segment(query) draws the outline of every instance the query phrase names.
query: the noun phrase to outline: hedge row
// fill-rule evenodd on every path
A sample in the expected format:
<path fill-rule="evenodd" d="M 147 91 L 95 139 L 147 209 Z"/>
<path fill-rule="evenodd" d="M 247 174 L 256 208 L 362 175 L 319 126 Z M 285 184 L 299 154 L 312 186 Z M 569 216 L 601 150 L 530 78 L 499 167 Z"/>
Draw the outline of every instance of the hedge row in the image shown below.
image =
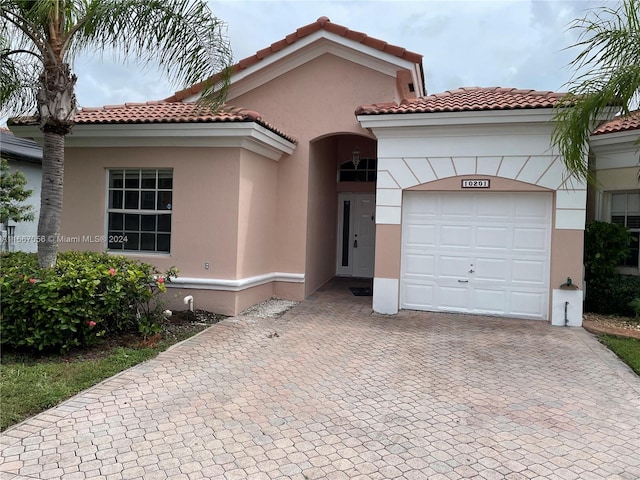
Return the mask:
<path fill-rule="evenodd" d="M 613 314 L 632 317 L 636 316 L 636 310 L 629 304 L 635 299 L 640 297 L 640 276 L 617 275 L 607 278 L 598 278 L 587 282 L 585 301 L 585 311 L 603 314 Z"/>

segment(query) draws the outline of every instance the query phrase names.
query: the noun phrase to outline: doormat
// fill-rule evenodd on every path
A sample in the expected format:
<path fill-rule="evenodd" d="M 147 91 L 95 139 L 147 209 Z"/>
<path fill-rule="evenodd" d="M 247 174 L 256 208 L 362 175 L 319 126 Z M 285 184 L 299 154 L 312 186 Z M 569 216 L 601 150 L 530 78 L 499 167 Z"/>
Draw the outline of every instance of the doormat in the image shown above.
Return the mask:
<path fill-rule="evenodd" d="M 372 296 L 372 288 L 368 287 L 349 287 L 350 291 L 352 292 L 354 296 Z"/>

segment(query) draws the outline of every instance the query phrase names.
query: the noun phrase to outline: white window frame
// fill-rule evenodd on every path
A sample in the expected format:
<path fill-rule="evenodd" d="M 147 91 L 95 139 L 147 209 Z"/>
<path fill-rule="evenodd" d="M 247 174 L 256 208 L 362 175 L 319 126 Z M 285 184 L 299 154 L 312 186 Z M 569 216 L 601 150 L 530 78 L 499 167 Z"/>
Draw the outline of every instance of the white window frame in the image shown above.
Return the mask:
<path fill-rule="evenodd" d="M 106 208 L 105 227 L 106 247 L 109 252 L 121 254 L 136 254 L 167 255 L 171 253 L 172 232 L 173 188 L 174 172 L 172 168 L 108 168 L 106 178 Z M 137 208 L 126 208 L 126 192 L 138 191 Z M 155 172 L 155 188 L 146 187 L 142 185 L 143 172 Z M 154 208 L 142 208 L 142 192 L 153 192 Z M 138 172 L 138 186 L 126 188 L 126 172 Z M 142 237 L 146 234 L 154 234 L 154 249 L 141 249 L 142 243 Z M 159 176 L 161 172 L 170 172 L 171 184 L 170 188 L 161 188 L 159 184 Z M 156 217 L 155 229 L 151 230 L 142 228 L 142 221 L 144 215 Z M 127 229 L 125 215 L 139 215 L 138 225 L 137 229 Z M 111 214 L 122 214 L 122 229 L 111 228 Z M 169 230 L 159 230 L 158 223 L 160 215 L 169 215 Z M 122 187 L 112 187 L 112 173 L 123 172 Z M 112 192 L 121 192 L 120 208 L 112 207 Z M 168 237 L 168 248 L 158 249 L 158 243 L 159 236 Z M 137 234 L 137 248 L 127 248 L 127 244 L 132 242 Z M 161 194 L 170 199 L 168 203 L 161 207 Z M 122 245 L 121 249 L 115 245 Z"/>
<path fill-rule="evenodd" d="M 607 220 L 609 223 L 613 223 L 613 215 L 618 214 L 615 216 L 624 216 L 624 227 L 628 226 L 628 217 L 631 215 L 635 216 L 639 212 L 631 211 L 629 209 L 628 197 L 626 202 L 624 211 L 613 211 L 613 199 L 614 195 L 627 195 L 631 194 L 640 195 L 640 190 L 621 190 L 619 191 L 611 191 L 607 192 L 608 213 Z M 618 269 L 620 273 L 634 275 L 640 275 L 640 250 L 639 252 L 637 261 L 635 267 L 631 266 L 619 266 Z M 628 227 L 632 233 L 637 234 L 640 242 L 640 226 L 637 227 Z"/>

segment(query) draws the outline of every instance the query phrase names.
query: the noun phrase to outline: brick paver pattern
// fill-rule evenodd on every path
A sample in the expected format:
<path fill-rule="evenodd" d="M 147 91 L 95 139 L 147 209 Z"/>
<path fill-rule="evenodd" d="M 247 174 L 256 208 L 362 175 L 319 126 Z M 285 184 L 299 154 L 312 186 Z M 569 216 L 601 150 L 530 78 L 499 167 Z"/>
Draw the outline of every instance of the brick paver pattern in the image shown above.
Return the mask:
<path fill-rule="evenodd" d="M 335 287 L 321 290 L 277 320 L 240 317 L 228 319 L 151 360 L 110 379 L 3 433 L 0 469 L 2 479 L 82 479 L 408 479 L 640 479 L 640 379 L 582 328 L 553 327 L 545 322 L 411 312 L 388 317 L 371 314 L 371 297 L 355 297 Z"/>

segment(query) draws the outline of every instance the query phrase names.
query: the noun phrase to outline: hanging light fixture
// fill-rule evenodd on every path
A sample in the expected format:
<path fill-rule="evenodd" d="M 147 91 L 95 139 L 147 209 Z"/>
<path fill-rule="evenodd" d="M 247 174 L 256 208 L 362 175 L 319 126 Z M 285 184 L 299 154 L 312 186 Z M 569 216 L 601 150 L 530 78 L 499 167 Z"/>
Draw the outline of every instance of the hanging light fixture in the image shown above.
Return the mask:
<path fill-rule="evenodd" d="M 356 146 L 355 148 L 352 152 L 352 162 L 354 166 L 354 167 L 357 171 L 358 166 L 360 162 L 360 152 Z"/>

